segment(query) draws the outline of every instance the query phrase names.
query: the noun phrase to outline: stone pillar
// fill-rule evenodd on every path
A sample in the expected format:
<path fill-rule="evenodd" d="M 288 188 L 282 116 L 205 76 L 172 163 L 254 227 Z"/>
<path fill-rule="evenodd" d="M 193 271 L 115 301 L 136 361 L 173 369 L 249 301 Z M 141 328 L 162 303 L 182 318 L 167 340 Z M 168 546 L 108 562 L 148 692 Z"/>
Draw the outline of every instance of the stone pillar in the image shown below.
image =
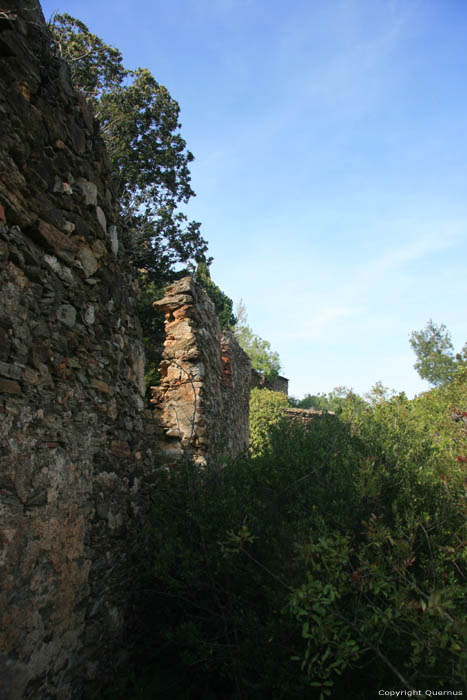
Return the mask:
<path fill-rule="evenodd" d="M 155 309 L 165 314 L 166 342 L 160 369 L 161 379 L 160 386 L 151 388 L 156 420 L 163 428 L 163 437 L 158 446 L 166 463 L 175 461 L 186 455 L 202 466 L 219 463 L 223 456 L 234 457 L 248 448 L 248 439 L 250 364 L 249 358 L 239 346 L 233 334 L 221 331 L 214 306 L 205 291 L 190 277 L 186 277 L 167 287 L 165 298 L 154 303 Z"/>

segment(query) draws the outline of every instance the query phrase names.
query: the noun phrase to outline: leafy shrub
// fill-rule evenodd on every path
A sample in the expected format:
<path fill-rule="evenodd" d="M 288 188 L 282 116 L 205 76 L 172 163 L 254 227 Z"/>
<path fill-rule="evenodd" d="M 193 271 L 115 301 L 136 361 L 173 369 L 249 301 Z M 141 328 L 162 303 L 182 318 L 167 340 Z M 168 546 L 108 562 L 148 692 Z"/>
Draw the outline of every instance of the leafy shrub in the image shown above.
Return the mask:
<path fill-rule="evenodd" d="M 253 332 L 247 321 L 247 316 L 246 307 L 241 299 L 236 308 L 236 323 L 233 331 L 240 345 L 250 358 L 252 368 L 264 375 L 269 380 L 274 380 L 279 374 L 281 367 L 280 359 L 278 353 L 272 350 L 270 342 L 261 338 Z"/>
<path fill-rule="evenodd" d="M 250 447 L 254 454 L 262 454 L 270 447 L 270 434 L 271 428 L 280 424 L 282 417 L 282 409 L 288 407 L 288 400 L 286 395 L 280 392 L 276 392 L 266 389 L 255 388 L 251 391 L 250 398 Z"/>
<path fill-rule="evenodd" d="M 347 407 L 351 420 L 324 416 L 306 427 L 281 421 L 261 433 L 254 457 L 238 459 L 219 471 L 209 469 L 201 473 L 188 463 L 162 474 L 154 506 L 153 523 L 154 556 L 145 586 L 149 594 L 143 622 L 147 625 L 144 653 L 154 669 L 151 682 L 165 687 L 147 697 L 251 699 L 278 698 L 297 700 L 328 697 L 373 698 L 380 688 L 399 690 L 421 687 L 463 689 L 467 680 L 467 613 L 464 593 L 467 574 L 467 509 L 465 499 L 466 383 L 461 380 L 409 402 L 403 395 L 376 402 L 351 401 Z M 259 413 L 268 411 L 275 422 L 280 401 L 262 389 L 256 397 Z"/>

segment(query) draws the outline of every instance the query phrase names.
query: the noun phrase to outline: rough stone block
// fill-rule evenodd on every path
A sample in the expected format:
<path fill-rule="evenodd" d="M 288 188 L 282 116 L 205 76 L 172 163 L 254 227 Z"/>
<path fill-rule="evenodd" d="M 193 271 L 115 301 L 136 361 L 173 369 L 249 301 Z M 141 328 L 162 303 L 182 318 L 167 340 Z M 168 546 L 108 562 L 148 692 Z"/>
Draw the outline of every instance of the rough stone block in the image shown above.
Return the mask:
<path fill-rule="evenodd" d="M 88 246 L 82 246 L 79 250 L 77 257 L 81 264 L 86 278 L 87 277 L 91 277 L 94 273 L 98 269 L 99 265 L 91 250 Z"/>
<path fill-rule="evenodd" d="M 68 304 L 64 304 L 59 307 L 57 314 L 57 319 L 70 328 L 73 328 L 76 322 L 77 314 L 76 309 L 72 305 Z"/>
<path fill-rule="evenodd" d="M 78 246 L 64 234 L 52 225 L 39 219 L 37 225 L 37 231 L 44 242 L 53 249 L 57 256 L 69 263 L 73 262 L 78 252 Z"/>
<path fill-rule="evenodd" d="M 17 394 L 21 394 L 21 389 L 20 384 L 16 381 L 5 379 L 0 376 L 0 393 Z"/>

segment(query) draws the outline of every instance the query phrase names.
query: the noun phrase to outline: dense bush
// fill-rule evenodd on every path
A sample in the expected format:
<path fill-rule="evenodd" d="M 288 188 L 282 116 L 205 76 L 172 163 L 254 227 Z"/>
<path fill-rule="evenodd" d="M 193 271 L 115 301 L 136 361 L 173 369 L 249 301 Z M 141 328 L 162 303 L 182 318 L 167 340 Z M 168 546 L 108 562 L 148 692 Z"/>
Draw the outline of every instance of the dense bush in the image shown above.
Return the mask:
<path fill-rule="evenodd" d="M 251 391 L 250 398 L 250 447 L 253 453 L 257 455 L 264 454 L 270 447 L 270 432 L 273 427 L 277 427 L 283 419 L 283 409 L 289 405 L 287 397 L 284 393 L 276 392 L 266 389 L 255 388 Z"/>
<path fill-rule="evenodd" d="M 467 617 L 465 591 L 467 572 L 467 538 L 465 490 L 466 441 L 465 404 L 467 397 L 465 378 L 409 402 L 404 395 L 370 403 L 350 399 L 339 417 L 325 416 L 306 427 L 281 422 L 270 430 L 256 457 L 239 459 L 219 471 L 200 472 L 187 464 L 163 474 L 155 502 L 153 524 L 154 556 L 145 585 L 147 600 L 143 623 L 147 626 L 143 654 L 151 674 L 150 684 L 135 697 L 262 699 L 374 698 L 379 689 L 463 689 L 467 680 Z M 137 686 L 147 682 L 140 673 Z"/>

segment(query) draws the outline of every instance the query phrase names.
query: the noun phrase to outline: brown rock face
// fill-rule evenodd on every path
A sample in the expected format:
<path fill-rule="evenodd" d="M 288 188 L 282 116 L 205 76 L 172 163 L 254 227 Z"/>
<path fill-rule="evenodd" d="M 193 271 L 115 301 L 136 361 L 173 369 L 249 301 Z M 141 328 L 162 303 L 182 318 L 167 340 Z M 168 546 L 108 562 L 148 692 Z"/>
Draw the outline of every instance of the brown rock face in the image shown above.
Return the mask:
<path fill-rule="evenodd" d="M 214 307 L 207 295 L 190 277 L 186 277 L 167 288 L 165 298 L 154 303 L 154 307 L 165 314 L 166 343 L 160 370 L 162 377 L 160 385 L 152 389 L 155 418 L 163 428 L 165 437 L 159 445 L 165 456 L 165 460 L 170 462 L 184 454 L 189 455 L 201 466 L 221 463 L 223 456 L 235 456 L 247 449 L 249 440 L 248 424 L 250 375 L 251 371 L 249 358 L 239 346 L 233 335 L 227 331 L 221 332 Z"/>

